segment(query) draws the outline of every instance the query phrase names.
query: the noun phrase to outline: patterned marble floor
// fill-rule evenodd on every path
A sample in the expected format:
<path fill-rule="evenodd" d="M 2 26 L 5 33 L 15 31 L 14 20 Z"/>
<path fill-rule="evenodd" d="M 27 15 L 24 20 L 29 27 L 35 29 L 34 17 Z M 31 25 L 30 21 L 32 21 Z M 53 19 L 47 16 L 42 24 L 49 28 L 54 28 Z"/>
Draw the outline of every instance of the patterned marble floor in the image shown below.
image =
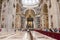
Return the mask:
<path fill-rule="evenodd" d="M 27 31 L 19 31 L 14 34 L 9 35 L 2 37 L 0 35 L 0 40 L 31 40 L 30 35 Z M 49 37 L 40 33 L 33 31 L 31 31 L 32 37 L 33 35 L 33 40 L 56 40 L 56 39 Z"/>

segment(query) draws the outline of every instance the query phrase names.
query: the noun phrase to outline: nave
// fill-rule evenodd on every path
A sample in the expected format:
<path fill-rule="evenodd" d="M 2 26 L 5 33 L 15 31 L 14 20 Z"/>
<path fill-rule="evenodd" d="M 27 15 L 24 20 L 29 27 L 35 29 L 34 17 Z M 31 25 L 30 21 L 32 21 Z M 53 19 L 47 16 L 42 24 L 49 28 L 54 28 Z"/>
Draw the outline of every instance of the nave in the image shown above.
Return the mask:
<path fill-rule="evenodd" d="M 58 39 L 60 40 L 60 0 L 0 0 L 0 40 L 57 40 L 55 39 L 59 40 Z M 35 29 L 35 31 L 26 31 L 29 29 Z M 21 31 L 22 30 L 24 31 Z"/>
<path fill-rule="evenodd" d="M 13 34 L 8 35 L 6 34 L 5 36 L 3 35 L 0 36 L 0 40 L 57 40 L 53 38 L 52 38 L 41 33 L 34 31 L 29 32 L 31 31 L 18 31 Z"/>

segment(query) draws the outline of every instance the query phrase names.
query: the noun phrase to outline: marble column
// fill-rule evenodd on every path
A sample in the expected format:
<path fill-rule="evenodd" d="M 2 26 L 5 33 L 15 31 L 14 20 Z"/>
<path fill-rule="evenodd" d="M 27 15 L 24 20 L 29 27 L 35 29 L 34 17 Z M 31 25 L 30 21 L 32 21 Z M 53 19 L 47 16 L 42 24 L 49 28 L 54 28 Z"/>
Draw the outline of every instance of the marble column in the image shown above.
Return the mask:
<path fill-rule="evenodd" d="M 51 0 L 51 7 L 52 5 L 51 10 L 51 15 L 53 15 L 53 20 L 52 18 L 53 22 L 53 28 L 59 28 L 58 19 L 58 8 L 57 1 L 55 0 Z"/>
<path fill-rule="evenodd" d="M 15 9 L 13 5 L 14 3 L 15 5 L 14 1 L 15 3 L 15 0 L 11 1 L 13 0 L 9 0 L 6 5 L 7 5 L 6 10 L 6 16 L 5 14 L 6 18 L 6 22 L 5 20 L 6 24 L 7 31 L 10 32 L 8 33 L 12 32 L 13 27 L 12 29 L 12 23 L 14 19 L 12 15 L 14 15 L 15 11 Z"/>

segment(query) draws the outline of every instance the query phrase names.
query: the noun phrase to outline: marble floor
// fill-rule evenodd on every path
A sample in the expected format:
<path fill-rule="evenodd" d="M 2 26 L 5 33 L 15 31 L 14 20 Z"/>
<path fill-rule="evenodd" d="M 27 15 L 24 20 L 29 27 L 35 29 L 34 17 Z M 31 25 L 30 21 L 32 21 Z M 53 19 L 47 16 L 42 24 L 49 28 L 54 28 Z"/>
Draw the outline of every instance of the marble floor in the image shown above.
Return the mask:
<path fill-rule="evenodd" d="M 52 38 L 40 33 L 33 31 L 30 32 L 32 34 L 33 39 L 31 39 L 30 35 L 31 36 L 29 33 L 29 32 L 25 31 L 18 31 L 18 32 L 11 34 L 9 34 L 4 36 L 0 35 L 0 40 L 55 40 L 57 39 Z"/>

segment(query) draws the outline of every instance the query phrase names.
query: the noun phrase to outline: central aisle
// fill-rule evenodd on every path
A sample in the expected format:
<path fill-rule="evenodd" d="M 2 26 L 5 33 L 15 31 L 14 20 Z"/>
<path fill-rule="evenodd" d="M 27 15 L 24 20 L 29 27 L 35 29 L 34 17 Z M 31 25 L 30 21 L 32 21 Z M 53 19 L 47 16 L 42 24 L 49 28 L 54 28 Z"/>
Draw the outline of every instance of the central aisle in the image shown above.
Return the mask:
<path fill-rule="evenodd" d="M 37 32 L 39 32 L 31 31 L 31 32 L 27 32 L 27 31 L 18 31 L 18 32 L 16 32 L 15 34 L 8 36 L 5 38 L 4 39 L 0 39 L 0 40 L 56 40 L 52 38 Z M 31 36 L 33 39 L 31 39 Z M 32 37 L 33 36 L 33 37 Z"/>

